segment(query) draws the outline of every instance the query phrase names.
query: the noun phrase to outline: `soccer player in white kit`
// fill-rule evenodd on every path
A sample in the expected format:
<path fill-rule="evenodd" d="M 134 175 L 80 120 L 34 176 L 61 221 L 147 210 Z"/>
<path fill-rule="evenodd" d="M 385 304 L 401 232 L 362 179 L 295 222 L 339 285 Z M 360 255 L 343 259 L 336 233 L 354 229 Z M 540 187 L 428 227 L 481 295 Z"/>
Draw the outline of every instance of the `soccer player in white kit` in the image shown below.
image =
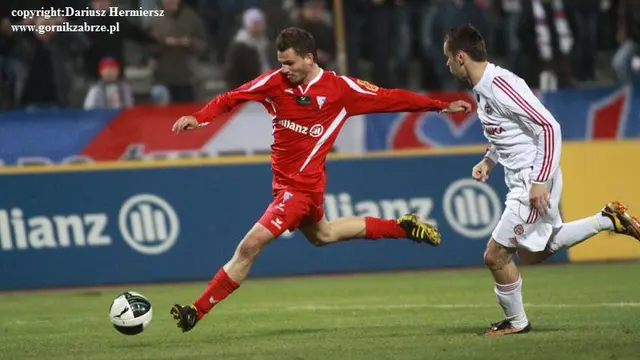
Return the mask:
<path fill-rule="evenodd" d="M 476 98 L 478 116 L 490 145 L 485 156 L 472 170 L 472 177 L 479 181 L 486 181 L 492 169 L 499 163 L 505 167 L 505 180 L 509 190 L 505 204 L 505 210 L 488 243 L 484 256 L 484 262 L 494 276 L 497 299 L 505 314 L 504 320 L 491 325 L 484 335 L 503 335 L 529 332 L 531 326 L 524 309 L 522 297 L 522 278 L 512 258 L 515 252 L 523 265 L 539 264 L 559 250 L 573 246 L 603 231 L 613 231 L 640 240 L 640 223 L 637 218 L 629 215 L 625 207 L 617 201 L 609 203 L 599 212 L 591 217 L 563 224 L 559 209 L 559 205 L 562 189 L 562 174 L 559 166 L 561 150 L 561 129 L 558 123 L 521 78 L 509 71 L 487 61 L 487 54 L 483 36 L 471 25 L 462 25 L 450 30 L 445 37 L 443 48 L 449 69 L 453 76 L 471 83 Z"/>

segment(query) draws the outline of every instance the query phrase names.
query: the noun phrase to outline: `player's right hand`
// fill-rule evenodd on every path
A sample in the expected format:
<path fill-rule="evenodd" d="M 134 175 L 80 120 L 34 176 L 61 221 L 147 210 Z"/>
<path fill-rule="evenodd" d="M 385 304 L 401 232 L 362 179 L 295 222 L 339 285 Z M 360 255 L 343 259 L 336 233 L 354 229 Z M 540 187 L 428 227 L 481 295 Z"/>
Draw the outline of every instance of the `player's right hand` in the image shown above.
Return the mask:
<path fill-rule="evenodd" d="M 485 158 L 477 164 L 472 171 L 472 178 L 478 181 L 485 182 L 488 178 L 490 173 L 495 165 L 490 159 Z"/>
<path fill-rule="evenodd" d="M 183 116 L 176 121 L 173 126 L 172 131 L 178 134 L 182 132 L 191 130 L 195 129 L 199 127 L 199 124 L 195 117 L 191 116 Z"/>
<path fill-rule="evenodd" d="M 540 216 L 546 216 L 549 211 L 551 207 L 549 189 L 547 185 L 543 183 L 532 183 L 529 196 L 531 206 L 537 210 Z"/>

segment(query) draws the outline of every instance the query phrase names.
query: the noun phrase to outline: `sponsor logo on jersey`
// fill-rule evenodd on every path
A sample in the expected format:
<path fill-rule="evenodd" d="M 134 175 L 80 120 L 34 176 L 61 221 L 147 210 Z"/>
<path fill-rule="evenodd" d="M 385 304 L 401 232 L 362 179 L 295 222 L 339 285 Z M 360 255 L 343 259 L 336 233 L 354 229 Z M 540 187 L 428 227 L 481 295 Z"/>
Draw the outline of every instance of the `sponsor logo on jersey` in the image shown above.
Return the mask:
<path fill-rule="evenodd" d="M 310 96 L 296 96 L 296 103 L 300 105 L 309 105 L 312 103 L 311 98 Z"/>
<path fill-rule="evenodd" d="M 368 82 L 364 80 L 359 79 L 355 82 L 370 91 L 375 92 L 379 91 L 379 87 Z"/>
<path fill-rule="evenodd" d="M 505 131 L 504 128 L 497 126 L 488 126 L 482 125 L 484 131 L 489 135 L 499 135 L 503 133 Z"/>
<path fill-rule="evenodd" d="M 321 124 L 316 124 L 310 127 L 304 125 L 298 124 L 293 121 L 286 119 L 278 119 L 278 124 L 285 128 L 305 135 L 309 135 L 313 137 L 317 137 L 321 136 L 324 132 L 324 128 Z"/>

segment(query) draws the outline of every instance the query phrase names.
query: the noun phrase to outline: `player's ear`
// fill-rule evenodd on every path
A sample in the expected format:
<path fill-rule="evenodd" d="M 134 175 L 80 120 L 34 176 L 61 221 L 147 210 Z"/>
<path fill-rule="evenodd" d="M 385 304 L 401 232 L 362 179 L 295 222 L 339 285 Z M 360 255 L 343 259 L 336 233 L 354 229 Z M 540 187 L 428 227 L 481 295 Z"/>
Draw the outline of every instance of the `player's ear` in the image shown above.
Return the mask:
<path fill-rule="evenodd" d="M 311 65 L 313 64 L 315 60 L 314 55 L 310 52 L 306 54 L 304 58 L 305 59 L 305 63 L 307 63 L 307 65 Z"/>
<path fill-rule="evenodd" d="M 466 58 L 466 54 L 463 51 L 459 51 L 456 56 L 456 59 L 459 65 L 462 66 L 465 62 Z"/>

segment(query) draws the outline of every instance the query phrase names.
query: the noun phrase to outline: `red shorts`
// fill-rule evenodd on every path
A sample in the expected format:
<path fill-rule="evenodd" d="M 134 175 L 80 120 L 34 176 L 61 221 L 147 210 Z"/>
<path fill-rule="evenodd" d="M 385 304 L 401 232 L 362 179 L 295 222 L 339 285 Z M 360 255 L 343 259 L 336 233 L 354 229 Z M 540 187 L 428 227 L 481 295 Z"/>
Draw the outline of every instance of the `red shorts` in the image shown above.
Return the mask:
<path fill-rule="evenodd" d="M 258 222 L 265 227 L 276 237 L 277 237 L 287 230 L 292 231 L 298 228 L 318 223 L 324 217 L 324 208 L 323 210 L 324 196 L 322 193 L 309 193 L 283 190 L 275 191 L 274 199 Z"/>

